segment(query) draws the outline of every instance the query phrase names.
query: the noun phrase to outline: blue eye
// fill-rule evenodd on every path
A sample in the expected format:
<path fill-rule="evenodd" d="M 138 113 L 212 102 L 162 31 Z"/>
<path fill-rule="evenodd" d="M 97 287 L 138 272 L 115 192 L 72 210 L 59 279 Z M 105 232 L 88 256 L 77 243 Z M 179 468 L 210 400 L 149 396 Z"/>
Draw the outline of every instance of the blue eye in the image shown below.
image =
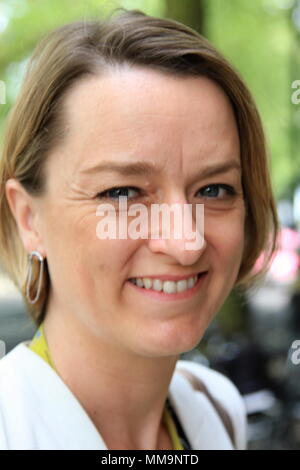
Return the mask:
<path fill-rule="evenodd" d="M 202 196 L 211 199 L 223 199 L 227 197 L 231 197 L 235 195 L 237 193 L 236 192 L 232 186 L 225 184 L 212 184 L 200 189 L 199 192 L 201 191 L 202 192 Z M 220 189 L 222 189 L 225 193 L 225 195 L 218 197 L 220 194 Z"/>
<path fill-rule="evenodd" d="M 97 194 L 97 198 L 101 199 L 105 198 L 109 198 L 115 200 L 119 200 L 120 196 L 124 196 L 128 199 L 133 199 L 134 197 L 129 198 L 127 194 L 129 190 L 137 191 L 141 191 L 138 188 L 129 186 L 125 186 L 123 187 L 117 187 L 111 188 L 103 192 Z"/>
<path fill-rule="evenodd" d="M 233 197 L 236 193 L 235 189 L 231 186 L 226 184 L 213 184 L 205 186 L 198 191 L 202 193 L 202 197 L 210 199 L 224 200 L 222 199 Z M 140 194 L 143 192 L 140 189 L 132 186 L 125 186 L 121 187 L 114 187 L 100 193 L 98 193 L 96 197 L 99 199 L 110 199 L 116 201 L 122 196 L 127 198 L 129 200 L 134 199 L 139 196 L 129 196 L 130 191 L 137 192 Z M 223 196 L 220 196 L 220 190 L 224 191 L 223 192 Z"/>

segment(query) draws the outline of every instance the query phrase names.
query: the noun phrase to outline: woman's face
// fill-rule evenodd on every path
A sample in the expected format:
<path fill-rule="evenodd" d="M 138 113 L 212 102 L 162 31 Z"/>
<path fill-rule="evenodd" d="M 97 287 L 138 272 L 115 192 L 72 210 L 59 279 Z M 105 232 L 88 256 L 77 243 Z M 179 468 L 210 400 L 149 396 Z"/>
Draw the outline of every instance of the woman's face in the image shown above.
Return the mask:
<path fill-rule="evenodd" d="M 154 357 L 180 354 L 195 347 L 235 283 L 241 262 L 244 244 L 244 205 L 241 181 L 239 138 L 233 112 L 227 97 L 218 85 L 204 77 L 179 78 L 146 69 L 130 69 L 122 68 L 111 72 L 103 77 L 90 77 L 77 84 L 65 99 L 67 134 L 64 144 L 50 155 L 46 163 L 47 193 L 37 202 L 44 250 L 48 263 L 52 287 L 49 305 L 60 315 L 67 315 L 69 324 L 87 328 L 89 332 L 105 342 L 144 356 Z M 204 204 L 204 246 L 193 250 L 187 249 L 182 239 L 131 239 L 99 239 L 96 232 L 97 225 L 101 219 L 96 211 L 100 203 L 114 204 L 118 216 L 118 192 L 108 189 L 125 186 L 120 195 L 128 196 L 128 208 L 135 203 L 143 204 L 149 211 L 151 204 Z M 185 275 L 208 271 L 191 295 L 175 298 L 166 293 L 151 297 L 146 289 L 134 285 L 127 279 L 151 276 L 159 279 L 163 275 Z M 137 161 L 152 164 L 156 171 L 152 174 L 90 169 L 105 163 L 129 164 Z"/>

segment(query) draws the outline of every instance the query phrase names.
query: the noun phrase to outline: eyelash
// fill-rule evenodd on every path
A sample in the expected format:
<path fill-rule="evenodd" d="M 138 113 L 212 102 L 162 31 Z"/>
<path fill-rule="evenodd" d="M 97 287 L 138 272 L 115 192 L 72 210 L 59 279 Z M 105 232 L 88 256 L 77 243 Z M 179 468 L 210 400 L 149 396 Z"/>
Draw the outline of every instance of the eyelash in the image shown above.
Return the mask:
<path fill-rule="evenodd" d="M 143 191 L 136 187 L 132 186 L 123 186 L 119 187 L 114 187 L 102 192 L 98 193 L 95 198 L 102 199 L 108 199 L 108 198 L 112 199 L 117 202 L 118 198 L 113 198 L 105 195 L 108 193 L 112 191 L 114 191 L 122 189 L 133 189 L 139 191 L 143 194 Z M 218 183 L 219 184 L 211 184 L 204 187 L 198 190 L 198 192 L 205 189 L 218 187 L 226 190 L 227 192 L 227 196 L 233 198 L 236 194 L 235 188 L 230 185 Z M 224 198 L 212 198 L 208 197 L 207 199 L 212 199 L 221 200 Z"/>

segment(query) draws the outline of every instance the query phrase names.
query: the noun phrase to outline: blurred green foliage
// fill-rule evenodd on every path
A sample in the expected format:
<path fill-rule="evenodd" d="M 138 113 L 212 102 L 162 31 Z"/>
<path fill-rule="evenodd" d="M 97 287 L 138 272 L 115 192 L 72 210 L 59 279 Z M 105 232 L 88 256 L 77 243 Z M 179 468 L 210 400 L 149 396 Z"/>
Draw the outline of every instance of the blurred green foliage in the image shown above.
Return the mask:
<path fill-rule="evenodd" d="M 205 19 L 205 33 L 226 57 L 231 60 L 247 83 L 255 98 L 265 127 L 271 162 L 271 167 L 274 190 L 277 196 L 281 195 L 287 186 L 293 181 L 296 174 L 300 182 L 300 151 L 293 146 L 292 137 L 291 121 L 292 113 L 297 111 L 291 101 L 292 90 L 291 85 L 293 80 L 300 79 L 300 69 L 291 69 L 294 61 L 292 50 L 297 50 L 299 55 L 299 43 L 291 20 L 292 10 L 295 2 L 288 0 L 253 0 L 249 1 L 239 0 L 208 0 L 206 4 Z"/>
<path fill-rule="evenodd" d="M 124 0 L 120 1 L 110 0 L 0 0 L 0 80 L 6 83 L 6 105 L 0 104 L 0 150 L 5 122 L 5 118 L 18 93 L 27 61 L 33 49 L 39 40 L 49 31 L 63 24 L 83 18 L 88 19 L 105 15 L 112 10 L 119 7 L 132 8 L 139 8 L 149 14 L 162 16 L 164 12 L 164 3 L 159 0 Z"/>

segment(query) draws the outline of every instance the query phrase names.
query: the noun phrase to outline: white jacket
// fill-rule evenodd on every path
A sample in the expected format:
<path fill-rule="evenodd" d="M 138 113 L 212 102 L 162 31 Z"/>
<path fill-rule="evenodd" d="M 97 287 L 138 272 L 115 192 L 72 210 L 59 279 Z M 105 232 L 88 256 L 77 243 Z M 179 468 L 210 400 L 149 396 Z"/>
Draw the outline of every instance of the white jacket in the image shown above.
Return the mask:
<path fill-rule="evenodd" d="M 107 450 L 106 445 L 94 424 L 80 403 L 56 372 L 37 354 L 27 347 L 30 341 L 22 341 L 0 360 L 0 450 Z M 191 445 L 193 450 L 226 449 L 232 451 L 233 447 L 223 424 L 210 401 L 202 392 L 194 390 L 186 378 L 176 371 L 176 367 L 185 368 L 195 374 L 204 382 L 214 398 L 220 402 L 231 417 L 235 434 L 235 449 L 241 450 L 246 449 L 246 436 L 247 420 L 243 399 L 234 384 L 224 375 L 205 366 L 191 361 L 178 360 L 169 388 L 169 399 Z"/>

